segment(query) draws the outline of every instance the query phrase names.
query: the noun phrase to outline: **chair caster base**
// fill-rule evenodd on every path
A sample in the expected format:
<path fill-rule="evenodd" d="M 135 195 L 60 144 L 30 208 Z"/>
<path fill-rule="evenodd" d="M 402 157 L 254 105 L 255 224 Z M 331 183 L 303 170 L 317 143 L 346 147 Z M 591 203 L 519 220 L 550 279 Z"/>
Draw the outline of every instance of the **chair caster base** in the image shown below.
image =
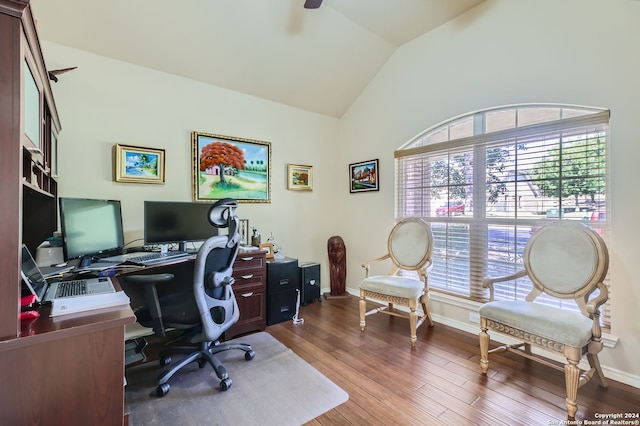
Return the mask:
<path fill-rule="evenodd" d="M 170 385 L 167 383 L 160 385 L 156 388 L 156 396 L 158 397 L 162 397 L 166 395 L 169 391 L 170 389 Z"/>
<path fill-rule="evenodd" d="M 232 380 L 230 378 L 226 378 L 220 382 L 220 390 L 222 391 L 226 391 L 230 388 L 232 384 Z"/>

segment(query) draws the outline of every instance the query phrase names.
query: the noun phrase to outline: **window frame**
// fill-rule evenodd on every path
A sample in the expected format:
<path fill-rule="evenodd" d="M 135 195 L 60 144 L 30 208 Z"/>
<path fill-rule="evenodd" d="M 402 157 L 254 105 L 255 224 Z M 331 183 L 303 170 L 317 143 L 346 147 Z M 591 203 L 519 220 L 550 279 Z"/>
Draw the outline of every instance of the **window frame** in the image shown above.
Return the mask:
<path fill-rule="evenodd" d="M 536 138 L 583 129 L 597 128 L 605 133 L 598 133 L 598 141 L 603 137 L 604 163 L 604 211 L 609 212 L 610 196 L 609 180 L 610 168 L 607 161 L 610 142 L 609 121 L 611 112 L 605 109 L 554 104 L 522 104 L 488 109 L 456 117 L 432 127 L 415 137 L 395 151 L 395 217 L 397 221 L 407 216 L 416 215 L 431 223 L 435 236 L 434 266 L 430 279 L 430 289 L 481 302 L 488 301 L 488 291 L 481 286 L 482 279 L 488 276 L 502 276 L 511 273 L 493 274 L 487 270 L 488 258 L 488 239 L 489 227 L 514 227 L 513 263 L 506 262 L 505 268 L 512 272 L 523 267 L 518 260 L 519 252 L 523 251 L 528 236 L 521 237 L 518 233 L 518 226 L 531 229 L 554 220 L 564 219 L 562 197 L 558 197 L 558 218 L 529 219 L 516 217 L 510 218 L 488 217 L 486 209 L 486 160 L 487 147 L 504 145 L 505 141 L 518 141 L 524 138 Z M 470 152 L 472 168 L 471 197 L 473 208 L 471 214 L 439 217 L 432 213 L 434 209 L 430 199 L 417 210 L 408 214 L 409 190 L 418 192 L 419 186 L 410 187 L 407 168 L 408 161 L 421 159 L 428 162 L 430 155 L 449 155 L 466 150 Z M 438 249 L 448 253 L 455 241 L 455 227 L 468 227 L 469 271 L 465 285 L 449 286 L 438 285 L 438 266 L 443 267 L 444 263 L 438 264 Z M 487 118 L 492 114 L 503 114 L 508 117 L 514 111 L 513 127 L 486 132 Z M 511 295 L 498 293 L 496 299 L 524 300 L 529 291 L 530 282 L 519 289 L 519 281 L 504 284 L 512 287 Z M 541 116 L 553 117 L 554 111 L 558 111 L 558 119 L 544 120 L 519 126 L 518 112 L 526 110 L 530 119 L 535 117 L 535 109 L 542 111 Z M 609 213 L 605 219 L 588 223 L 598 229 L 608 243 Z M 608 306 L 604 306 L 603 325 L 609 324 Z M 416 173 L 417 179 L 425 179 L 424 171 L 431 166 L 422 166 L 423 174 Z M 429 187 L 415 198 L 423 202 Z M 462 127 L 474 135 L 460 135 Z M 443 228 L 446 236 L 444 242 L 438 234 Z M 520 178 L 516 175 L 512 185 L 519 185 Z M 452 185 L 450 181 L 447 185 L 447 194 L 451 193 Z M 450 268 L 444 274 L 453 274 L 455 268 Z M 468 243 L 461 237 L 457 244 Z M 451 162 L 446 160 L 449 171 Z M 454 201 L 447 196 L 446 202 Z M 571 305 L 568 309 L 578 309 Z M 585 142 L 591 140 L 585 136 Z M 459 290 L 465 288 L 466 292 Z"/>

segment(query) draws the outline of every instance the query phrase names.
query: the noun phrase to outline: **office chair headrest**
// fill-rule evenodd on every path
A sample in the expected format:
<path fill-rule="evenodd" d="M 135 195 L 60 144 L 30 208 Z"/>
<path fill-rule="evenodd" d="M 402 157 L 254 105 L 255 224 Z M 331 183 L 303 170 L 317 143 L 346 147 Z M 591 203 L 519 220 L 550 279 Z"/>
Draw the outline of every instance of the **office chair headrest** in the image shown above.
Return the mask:
<path fill-rule="evenodd" d="M 230 198 L 225 198 L 219 200 L 213 204 L 209 210 L 209 221 L 215 228 L 227 228 L 233 224 L 235 215 L 235 210 L 238 206 L 238 202 L 234 199 Z"/>

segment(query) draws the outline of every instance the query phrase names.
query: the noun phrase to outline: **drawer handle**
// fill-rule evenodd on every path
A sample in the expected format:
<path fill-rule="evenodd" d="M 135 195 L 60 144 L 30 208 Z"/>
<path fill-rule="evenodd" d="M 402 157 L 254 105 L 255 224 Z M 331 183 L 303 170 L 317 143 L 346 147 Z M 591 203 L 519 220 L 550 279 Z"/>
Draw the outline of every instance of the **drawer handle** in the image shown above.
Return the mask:
<path fill-rule="evenodd" d="M 241 260 L 246 261 L 254 260 L 253 259 L 253 257 L 244 257 L 242 258 L 241 259 Z"/>
<path fill-rule="evenodd" d="M 316 284 L 316 280 L 310 280 L 309 283 L 310 285 L 314 285 Z"/>
<path fill-rule="evenodd" d="M 255 293 L 252 292 L 248 292 L 250 293 L 244 293 L 240 295 L 245 298 L 250 297 Z"/>
<path fill-rule="evenodd" d="M 250 275 L 242 275 L 241 278 L 245 279 L 249 279 L 253 278 L 254 275 L 252 274 L 248 274 Z"/>

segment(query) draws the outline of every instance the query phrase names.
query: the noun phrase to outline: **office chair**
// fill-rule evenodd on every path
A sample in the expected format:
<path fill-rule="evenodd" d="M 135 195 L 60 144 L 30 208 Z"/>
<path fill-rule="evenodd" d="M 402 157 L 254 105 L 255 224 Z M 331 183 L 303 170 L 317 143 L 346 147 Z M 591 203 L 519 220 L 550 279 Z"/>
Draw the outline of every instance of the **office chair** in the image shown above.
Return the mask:
<path fill-rule="evenodd" d="M 135 310 L 137 321 L 143 326 L 153 328 L 155 336 L 164 336 L 167 329 L 177 329 L 185 331 L 182 336 L 191 343 L 197 343 L 199 347 L 189 346 L 172 347 L 160 353 L 160 365 L 169 367 L 158 376 L 156 394 L 161 397 L 167 394 L 170 388 L 169 379 L 183 367 L 196 361 L 201 369 L 208 364 L 212 366 L 220 382 L 220 391 L 227 391 L 232 383 L 225 368 L 214 354 L 233 349 L 243 350 L 247 361 L 252 360 L 255 354 L 250 345 L 239 343 L 219 343 L 217 339 L 239 319 L 239 310 L 233 290 L 232 266 L 238 253 L 240 237 L 238 233 L 239 218 L 234 214 L 238 203 L 232 199 L 223 199 L 213 204 L 209 212 L 209 220 L 216 228 L 229 228 L 228 235 L 220 235 L 209 238 L 200 247 L 195 260 L 192 291 L 180 292 L 158 298 L 156 286 L 174 279 L 172 274 L 131 275 L 124 279 L 131 284 L 137 283 L 144 285 L 146 306 Z M 170 367 L 172 355 L 187 355 Z"/>

